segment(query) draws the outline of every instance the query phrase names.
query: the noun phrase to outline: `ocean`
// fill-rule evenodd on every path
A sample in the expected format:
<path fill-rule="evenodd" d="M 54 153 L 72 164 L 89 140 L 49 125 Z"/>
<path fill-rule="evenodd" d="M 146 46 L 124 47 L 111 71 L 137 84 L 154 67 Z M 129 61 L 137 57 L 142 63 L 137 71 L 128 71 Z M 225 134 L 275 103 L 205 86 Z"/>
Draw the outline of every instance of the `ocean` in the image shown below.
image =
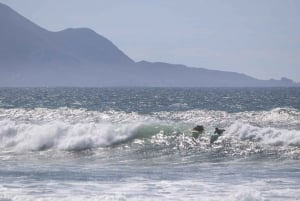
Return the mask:
<path fill-rule="evenodd" d="M 0 88 L 0 201 L 36 201 L 123 200 L 199 200 L 210 201 L 227 200 L 246 201 L 277 200 L 300 200 L 300 88 Z M 204 131 L 197 139 L 193 138 L 192 128 L 197 125 L 204 125 Z M 226 130 L 215 142 L 211 143 L 210 139 L 216 127 Z"/>

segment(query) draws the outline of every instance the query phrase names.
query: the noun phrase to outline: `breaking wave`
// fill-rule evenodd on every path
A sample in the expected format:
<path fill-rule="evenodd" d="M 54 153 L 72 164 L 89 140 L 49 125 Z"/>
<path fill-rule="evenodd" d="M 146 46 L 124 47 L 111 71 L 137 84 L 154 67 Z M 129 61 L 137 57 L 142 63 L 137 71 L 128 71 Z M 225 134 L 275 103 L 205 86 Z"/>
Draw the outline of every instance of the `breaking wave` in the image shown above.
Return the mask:
<path fill-rule="evenodd" d="M 228 132 L 234 135 L 236 135 L 242 140 L 248 140 L 260 142 L 271 145 L 280 146 L 300 146 L 300 130 L 291 130 L 268 127 L 263 128 L 250 125 L 251 124 L 246 124 L 239 122 L 235 123 L 229 127 Z"/>
<path fill-rule="evenodd" d="M 0 109 L 0 151 L 5 152 L 9 151 L 14 152 L 53 150 L 78 151 L 123 145 L 131 147 L 139 147 L 148 151 L 150 146 L 154 149 L 185 150 L 191 150 L 203 152 L 209 151 L 226 153 L 232 155 L 241 155 L 266 152 L 271 150 L 276 152 L 293 153 L 293 158 L 299 158 L 300 148 L 300 111 L 289 108 L 277 108 L 270 111 L 230 113 L 219 111 L 196 110 L 181 112 L 161 112 L 144 115 L 136 113 L 128 113 L 117 111 L 111 111 L 101 112 L 78 109 L 63 108 L 55 109 L 37 108 L 35 109 Z M 215 143 L 211 144 L 209 140 L 216 126 L 225 128 L 226 132 Z M 199 139 L 193 140 L 191 128 L 197 124 L 201 124 L 205 126 L 205 131 Z"/>
<path fill-rule="evenodd" d="M 30 124 L 26 123 L 19 123 L 9 120 L 0 121 L 0 138 L 2 142 L 2 147 L 7 148 L 11 148 L 15 151 L 27 151 L 51 149 L 68 150 L 82 150 L 100 147 L 103 146 L 108 146 L 125 141 L 131 138 L 133 133 L 132 131 L 140 124 L 137 123 L 116 125 L 107 123 L 108 124 L 100 123 L 80 123 L 74 124 L 58 121 L 41 124 L 33 123 Z"/>

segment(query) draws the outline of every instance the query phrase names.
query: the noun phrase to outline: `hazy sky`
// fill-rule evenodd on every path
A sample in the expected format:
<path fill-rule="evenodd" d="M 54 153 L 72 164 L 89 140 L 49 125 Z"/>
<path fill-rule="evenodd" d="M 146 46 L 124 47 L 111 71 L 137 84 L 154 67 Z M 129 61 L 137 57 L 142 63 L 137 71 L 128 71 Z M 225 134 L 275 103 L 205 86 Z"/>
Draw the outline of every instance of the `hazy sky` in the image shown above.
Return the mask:
<path fill-rule="evenodd" d="M 58 31 L 70 27 L 88 27 L 109 39 L 128 55 L 136 61 L 143 60 L 185 64 L 191 66 L 245 73 L 252 76 L 263 79 L 288 77 L 300 82 L 300 0 L 172 0 L 76 0 L 0 0 L 34 22 L 51 31 Z"/>

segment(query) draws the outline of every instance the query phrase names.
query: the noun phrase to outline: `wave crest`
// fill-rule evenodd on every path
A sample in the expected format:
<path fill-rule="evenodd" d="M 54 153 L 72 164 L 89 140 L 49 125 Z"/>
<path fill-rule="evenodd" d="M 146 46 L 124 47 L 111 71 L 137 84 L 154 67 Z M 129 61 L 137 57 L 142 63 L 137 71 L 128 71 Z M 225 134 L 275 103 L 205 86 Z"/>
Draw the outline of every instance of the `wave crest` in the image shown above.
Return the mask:
<path fill-rule="evenodd" d="M 228 132 L 229 133 L 233 135 L 237 135 L 242 140 L 249 140 L 256 141 L 271 145 L 275 145 L 296 146 L 300 146 L 300 131 L 298 130 L 291 130 L 268 127 L 263 128 L 240 122 L 236 122 L 229 127 Z"/>
<path fill-rule="evenodd" d="M 9 120 L 0 121 L 0 139 L 2 148 L 10 149 L 17 152 L 26 151 L 30 151 L 50 149 L 52 148 L 62 150 L 82 150 L 100 147 L 108 146 L 125 141 L 131 138 L 134 133 L 133 131 L 139 126 L 139 123 L 114 124 L 108 123 L 80 123 L 74 124 L 57 121 L 50 122 L 45 124 L 31 123 L 19 123 Z"/>

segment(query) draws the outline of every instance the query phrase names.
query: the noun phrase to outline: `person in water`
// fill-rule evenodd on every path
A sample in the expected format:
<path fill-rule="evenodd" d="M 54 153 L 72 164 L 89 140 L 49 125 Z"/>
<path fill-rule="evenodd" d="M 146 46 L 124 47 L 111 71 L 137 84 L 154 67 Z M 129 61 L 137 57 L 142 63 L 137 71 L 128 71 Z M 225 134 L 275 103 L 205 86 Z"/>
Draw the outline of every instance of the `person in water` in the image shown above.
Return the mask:
<path fill-rule="evenodd" d="M 220 129 L 216 127 L 215 130 L 214 134 L 218 134 L 219 136 L 222 135 L 225 130 L 226 129 Z"/>
<path fill-rule="evenodd" d="M 202 134 L 204 131 L 204 126 L 200 125 L 198 125 L 192 129 L 192 133 L 193 139 L 194 140 L 198 139 L 201 133 Z"/>
<path fill-rule="evenodd" d="M 210 141 L 211 144 L 218 140 L 218 138 L 222 135 L 225 130 L 226 129 L 222 129 L 216 128 L 215 129 L 214 135 L 211 136 Z"/>

